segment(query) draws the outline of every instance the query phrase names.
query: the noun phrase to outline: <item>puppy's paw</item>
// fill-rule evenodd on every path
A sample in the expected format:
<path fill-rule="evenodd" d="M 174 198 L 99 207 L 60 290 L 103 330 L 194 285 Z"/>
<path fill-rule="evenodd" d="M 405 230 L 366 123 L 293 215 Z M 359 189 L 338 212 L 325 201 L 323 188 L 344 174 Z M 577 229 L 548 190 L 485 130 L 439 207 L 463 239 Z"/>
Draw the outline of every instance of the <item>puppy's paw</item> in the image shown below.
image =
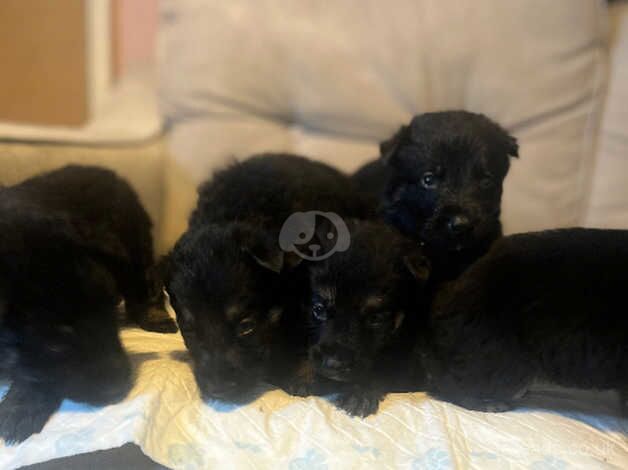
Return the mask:
<path fill-rule="evenodd" d="M 485 403 L 482 411 L 490 413 L 500 413 L 508 411 L 514 407 L 510 403 L 497 401 L 490 401 Z"/>
<path fill-rule="evenodd" d="M 294 375 L 284 389 L 288 393 L 295 396 L 304 397 L 318 394 L 318 382 L 316 378 L 310 361 L 306 360 L 303 360 L 299 362 Z"/>
<path fill-rule="evenodd" d="M 147 331 L 162 333 L 176 333 L 178 329 L 176 322 L 171 318 L 165 310 L 157 307 L 151 307 L 140 313 L 134 315 L 135 320 L 140 327 L 141 328 Z"/>
<path fill-rule="evenodd" d="M 0 438 L 8 445 L 16 444 L 22 442 L 32 435 L 41 431 L 48 420 L 58 406 L 60 402 L 52 401 L 25 404 L 17 403 L 9 398 L 0 403 Z"/>
<path fill-rule="evenodd" d="M 464 399 L 459 405 L 470 410 L 491 413 L 500 413 L 508 411 L 513 409 L 513 404 L 505 401 L 489 399 Z"/>
<path fill-rule="evenodd" d="M 288 385 L 284 387 L 285 392 L 291 395 L 301 397 L 307 397 L 313 395 L 313 388 L 311 383 L 303 382 L 297 382 Z"/>
<path fill-rule="evenodd" d="M 370 390 L 354 390 L 345 393 L 341 393 L 335 402 L 338 407 L 342 409 L 351 416 L 364 417 L 374 414 L 378 411 L 380 401 L 383 399 L 383 395 L 378 392 Z"/>
<path fill-rule="evenodd" d="M 51 415 L 34 414 L 24 410 L 0 410 L 0 436 L 7 445 L 21 443 L 33 434 L 40 432 Z"/>

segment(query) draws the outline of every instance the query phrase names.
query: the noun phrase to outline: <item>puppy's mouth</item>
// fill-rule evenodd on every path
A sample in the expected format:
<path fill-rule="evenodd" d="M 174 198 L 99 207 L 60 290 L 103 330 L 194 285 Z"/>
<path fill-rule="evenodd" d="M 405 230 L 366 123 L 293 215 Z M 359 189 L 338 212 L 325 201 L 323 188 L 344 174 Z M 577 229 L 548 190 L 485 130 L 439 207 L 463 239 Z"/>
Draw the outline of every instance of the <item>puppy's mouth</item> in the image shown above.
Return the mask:
<path fill-rule="evenodd" d="M 215 374 L 205 369 L 200 369 L 195 367 L 193 371 L 197 382 L 202 399 L 208 401 L 218 401 L 236 404 L 245 404 L 255 399 L 255 390 L 261 379 L 254 374 L 250 376 L 242 376 L 241 374 L 224 376 Z"/>
<path fill-rule="evenodd" d="M 255 399 L 255 388 L 253 384 L 239 383 L 227 387 L 217 388 L 201 387 L 201 395 L 204 401 L 215 401 L 226 402 L 240 405 L 241 404 L 247 404 Z"/>
<path fill-rule="evenodd" d="M 333 381 L 342 382 L 350 382 L 352 378 L 352 375 L 350 371 L 345 372 L 341 371 L 331 371 L 323 369 L 319 371 L 319 375 L 325 378 Z"/>
<path fill-rule="evenodd" d="M 420 246 L 439 250 L 452 253 L 459 253 L 464 251 L 473 245 L 469 242 L 457 241 L 452 241 L 448 243 L 444 241 L 438 242 L 431 242 L 420 240 L 419 243 Z"/>
<path fill-rule="evenodd" d="M 317 369 L 317 374 L 327 379 L 339 382 L 351 382 L 355 377 L 355 371 L 354 367 L 325 367 L 324 365 L 320 365 Z"/>
<path fill-rule="evenodd" d="M 478 243 L 472 233 L 461 236 L 452 236 L 449 234 L 436 233 L 436 234 L 429 233 L 420 237 L 419 242 L 420 246 L 435 249 L 446 252 L 455 253 L 459 253 L 471 248 Z"/>

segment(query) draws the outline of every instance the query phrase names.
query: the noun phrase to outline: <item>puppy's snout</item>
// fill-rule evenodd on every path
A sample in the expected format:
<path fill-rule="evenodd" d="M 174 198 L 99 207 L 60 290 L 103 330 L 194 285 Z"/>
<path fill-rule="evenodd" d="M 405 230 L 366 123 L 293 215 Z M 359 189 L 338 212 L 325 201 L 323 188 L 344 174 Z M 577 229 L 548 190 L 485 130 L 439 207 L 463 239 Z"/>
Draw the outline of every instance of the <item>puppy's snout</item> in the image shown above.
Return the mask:
<path fill-rule="evenodd" d="M 452 216 L 451 216 L 447 222 L 447 227 L 450 233 L 456 236 L 461 235 L 467 233 L 472 229 L 472 225 L 471 221 L 469 217 L 463 214 L 457 214 Z"/>
<path fill-rule="evenodd" d="M 228 398 L 235 393 L 238 387 L 237 381 L 233 380 L 218 380 L 214 382 L 205 382 L 203 389 L 204 394 L 212 398 L 221 399 Z"/>
<path fill-rule="evenodd" d="M 355 354 L 351 350 L 339 345 L 331 345 L 323 348 L 323 355 L 322 365 L 325 369 L 340 371 L 350 369 L 353 365 L 355 361 Z"/>
<path fill-rule="evenodd" d="M 240 388 L 244 388 L 242 381 L 238 379 L 236 369 L 228 364 L 221 364 L 213 363 L 211 367 L 202 368 L 196 371 L 197 381 L 201 389 L 203 395 L 208 398 L 219 399 L 225 399 L 237 394 Z"/>

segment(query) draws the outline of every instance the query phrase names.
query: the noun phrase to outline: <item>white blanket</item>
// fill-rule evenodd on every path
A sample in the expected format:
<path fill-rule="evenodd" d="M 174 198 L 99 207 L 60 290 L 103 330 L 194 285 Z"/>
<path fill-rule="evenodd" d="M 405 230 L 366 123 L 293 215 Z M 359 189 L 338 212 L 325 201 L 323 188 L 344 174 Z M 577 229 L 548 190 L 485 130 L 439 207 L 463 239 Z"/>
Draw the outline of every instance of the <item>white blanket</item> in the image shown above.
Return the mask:
<path fill-rule="evenodd" d="M 628 422 L 618 417 L 618 400 L 614 394 L 586 394 L 577 401 L 575 392 L 547 391 L 532 394 L 527 408 L 503 414 L 487 414 L 472 412 L 427 398 L 423 393 L 391 395 L 383 402 L 379 413 L 366 419 L 351 418 L 322 398 L 293 398 L 278 390 L 269 390 L 249 405 L 238 407 L 222 403 L 205 403 L 200 400 L 180 335 L 160 335 L 129 328 L 122 333 L 123 341 L 137 368 L 138 380 L 128 398 L 120 404 L 103 408 L 93 408 L 66 401 L 40 434 L 33 436 L 19 446 L 0 446 L 0 468 L 8 469 L 70 455 L 117 447 L 129 442 L 137 443 L 146 454 L 159 463 L 178 469 L 225 468 L 247 468 L 309 470 L 361 468 L 462 469 L 525 469 L 543 470 L 628 468 Z M 542 411 L 536 407 L 549 399 L 566 411 Z"/>

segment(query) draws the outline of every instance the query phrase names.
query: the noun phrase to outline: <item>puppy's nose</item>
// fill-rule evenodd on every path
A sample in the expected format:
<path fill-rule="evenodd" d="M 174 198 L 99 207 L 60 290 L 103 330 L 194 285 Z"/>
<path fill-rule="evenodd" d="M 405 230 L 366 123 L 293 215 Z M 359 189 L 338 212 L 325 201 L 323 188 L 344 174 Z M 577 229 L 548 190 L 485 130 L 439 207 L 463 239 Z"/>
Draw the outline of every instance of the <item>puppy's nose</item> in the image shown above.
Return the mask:
<path fill-rule="evenodd" d="M 460 235 L 467 232 L 472 228 L 470 219 L 466 215 L 458 214 L 460 215 L 455 215 L 450 218 L 447 223 L 447 227 L 450 232 L 455 235 Z"/>
<path fill-rule="evenodd" d="M 206 379 L 202 381 L 199 385 L 201 385 L 201 390 L 205 396 L 216 399 L 227 398 L 237 390 L 238 384 L 236 380 L 221 378 L 213 378 L 208 380 Z"/>
<path fill-rule="evenodd" d="M 220 399 L 223 398 L 229 398 L 230 394 L 232 394 L 236 389 L 236 385 L 226 384 L 225 385 L 216 387 L 208 387 L 205 389 L 205 393 L 212 398 Z"/>
<path fill-rule="evenodd" d="M 352 366 L 355 358 L 353 352 L 347 349 L 343 348 L 342 349 L 338 349 L 324 359 L 323 364 L 325 368 L 336 370 L 346 369 Z"/>

